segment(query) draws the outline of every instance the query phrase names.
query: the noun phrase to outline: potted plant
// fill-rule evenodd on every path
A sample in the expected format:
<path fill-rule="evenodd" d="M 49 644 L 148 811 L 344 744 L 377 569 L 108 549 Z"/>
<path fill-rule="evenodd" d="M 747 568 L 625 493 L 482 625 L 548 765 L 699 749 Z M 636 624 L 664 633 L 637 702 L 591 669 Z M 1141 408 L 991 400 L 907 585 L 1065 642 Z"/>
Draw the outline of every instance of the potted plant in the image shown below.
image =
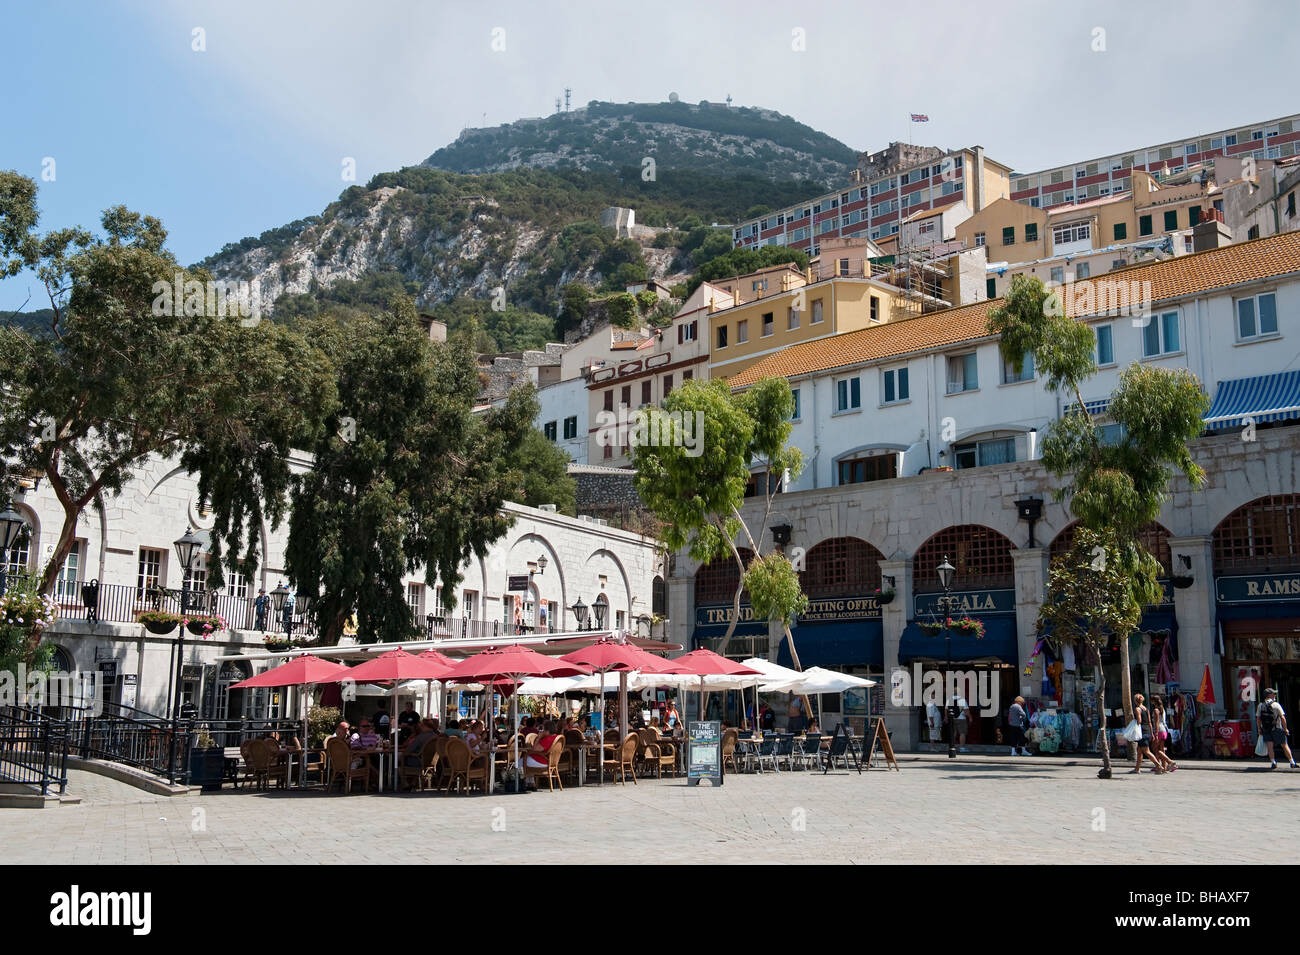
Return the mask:
<path fill-rule="evenodd" d="M 981 639 L 984 635 L 984 624 L 976 619 L 968 617 L 948 619 L 947 624 L 950 629 L 957 633 Z"/>
<path fill-rule="evenodd" d="M 515 794 L 522 793 L 526 791 L 524 774 L 514 765 L 507 765 L 503 772 L 502 779 L 505 794 Z"/>
<path fill-rule="evenodd" d="M 206 639 L 211 635 L 226 629 L 227 625 L 225 618 L 220 615 L 191 614 L 185 620 L 186 629 L 193 635 L 202 637 Z"/>
<path fill-rule="evenodd" d="M 942 630 L 943 625 L 938 621 L 917 621 L 917 628 L 926 636 L 937 636 Z"/>
<path fill-rule="evenodd" d="M 282 652 L 290 649 L 291 644 L 289 639 L 281 635 L 275 634 L 264 634 L 264 643 L 267 650 L 273 652 Z"/>
<path fill-rule="evenodd" d="M 896 591 L 890 587 L 882 589 L 877 589 L 876 594 L 878 602 L 881 606 L 888 605 L 895 599 Z"/>
<path fill-rule="evenodd" d="M 201 785 L 203 792 L 220 790 L 224 776 L 225 764 L 224 750 L 209 733 L 206 725 L 200 727 L 195 735 L 190 757 L 190 785 Z"/>
<path fill-rule="evenodd" d="M 140 611 L 136 616 L 137 622 L 143 624 L 150 633 L 162 635 L 172 632 L 181 622 L 181 618 L 176 614 L 159 610 Z"/>

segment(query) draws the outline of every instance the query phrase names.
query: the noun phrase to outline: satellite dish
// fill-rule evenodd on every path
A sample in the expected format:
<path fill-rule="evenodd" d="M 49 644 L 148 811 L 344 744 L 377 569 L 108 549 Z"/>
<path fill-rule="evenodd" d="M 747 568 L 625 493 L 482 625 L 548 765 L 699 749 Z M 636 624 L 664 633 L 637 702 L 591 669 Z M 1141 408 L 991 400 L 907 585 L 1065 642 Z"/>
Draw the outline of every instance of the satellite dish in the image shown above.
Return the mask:
<path fill-rule="evenodd" d="M 670 92 L 669 97 L 669 103 L 677 103 L 679 100 L 679 95 L 675 92 Z"/>

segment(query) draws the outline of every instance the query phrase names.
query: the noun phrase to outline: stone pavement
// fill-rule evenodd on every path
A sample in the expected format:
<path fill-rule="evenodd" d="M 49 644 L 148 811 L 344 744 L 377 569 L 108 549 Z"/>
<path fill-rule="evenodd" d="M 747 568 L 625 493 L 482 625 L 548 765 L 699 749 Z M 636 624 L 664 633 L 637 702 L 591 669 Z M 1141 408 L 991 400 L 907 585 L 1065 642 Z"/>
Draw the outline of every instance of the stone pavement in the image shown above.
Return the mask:
<path fill-rule="evenodd" d="M 967 862 L 1012 863 L 1239 863 L 1267 859 L 1289 835 L 1300 800 L 1300 771 L 1185 772 L 1096 780 L 1094 766 L 1047 766 L 1007 760 L 998 765 L 905 760 L 901 772 L 789 772 L 731 776 L 720 789 L 670 779 L 513 796 L 367 795 L 234 791 L 176 797 L 153 796 L 86 772 L 71 772 L 69 792 L 83 797 L 82 805 L 43 810 L 0 809 L 0 856 L 8 863 L 345 863 L 525 862 L 529 863 L 750 862 L 802 863 Z"/>

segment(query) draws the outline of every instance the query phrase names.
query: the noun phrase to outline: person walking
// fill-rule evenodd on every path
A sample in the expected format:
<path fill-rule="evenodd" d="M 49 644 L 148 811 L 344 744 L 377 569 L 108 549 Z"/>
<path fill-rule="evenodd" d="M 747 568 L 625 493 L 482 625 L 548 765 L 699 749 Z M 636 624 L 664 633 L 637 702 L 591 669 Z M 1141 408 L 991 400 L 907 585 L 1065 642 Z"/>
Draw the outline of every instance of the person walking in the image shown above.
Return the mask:
<path fill-rule="evenodd" d="M 1150 710 L 1145 704 L 1145 697 L 1141 694 L 1134 694 L 1134 706 L 1135 720 L 1138 725 L 1141 735 L 1134 743 L 1137 752 L 1135 768 L 1128 772 L 1136 774 L 1140 773 L 1142 761 L 1144 754 L 1151 759 L 1153 766 L 1151 772 L 1159 775 L 1163 772 L 1158 761 L 1151 753 L 1151 742 L 1154 735 L 1152 731 Z"/>
<path fill-rule="evenodd" d="M 1151 708 L 1152 714 L 1152 725 L 1154 731 L 1151 748 L 1152 760 L 1164 770 L 1170 772 L 1177 770 L 1177 766 L 1167 752 L 1168 743 L 1170 736 L 1167 725 L 1165 705 L 1162 697 L 1158 695 L 1153 695 Z"/>
<path fill-rule="evenodd" d="M 1268 688 L 1263 691 L 1264 698 L 1257 709 L 1257 718 L 1260 736 L 1265 740 L 1271 770 L 1277 767 L 1275 747 L 1279 745 L 1288 760 L 1291 769 L 1297 769 L 1297 764 L 1287 741 L 1289 735 L 1285 712 L 1276 699 L 1276 689 Z"/>
<path fill-rule="evenodd" d="M 1026 756 L 1030 755 L 1027 749 L 1025 731 L 1028 724 L 1028 720 L 1023 696 L 1016 696 L 1009 710 L 1007 721 L 1013 756 L 1022 755 Z"/>
<path fill-rule="evenodd" d="M 966 746 L 968 736 L 970 715 L 968 701 L 957 693 L 950 698 L 948 708 L 950 712 L 956 712 L 955 728 L 955 740 L 960 752 L 967 752 Z"/>

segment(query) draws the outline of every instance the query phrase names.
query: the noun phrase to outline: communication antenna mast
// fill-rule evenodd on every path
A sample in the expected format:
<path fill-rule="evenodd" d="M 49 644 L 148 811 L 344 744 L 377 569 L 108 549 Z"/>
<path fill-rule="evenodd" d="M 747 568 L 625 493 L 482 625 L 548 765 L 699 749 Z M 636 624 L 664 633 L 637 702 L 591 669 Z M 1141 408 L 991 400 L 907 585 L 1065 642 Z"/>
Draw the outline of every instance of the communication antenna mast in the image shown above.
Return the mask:
<path fill-rule="evenodd" d="M 733 102 L 732 97 L 729 93 L 725 101 L 729 108 Z"/>
<path fill-rule="evenodd" d="M 561 98 L 556 96 L 555 101 L 555 109 L 557 113 L 561 111 Z"/>
<path fill-rule="evenodd" d="M 566 87 L 564 91 L 564 111 L 567 113 L 570 109 L 571 88 Z"/>

